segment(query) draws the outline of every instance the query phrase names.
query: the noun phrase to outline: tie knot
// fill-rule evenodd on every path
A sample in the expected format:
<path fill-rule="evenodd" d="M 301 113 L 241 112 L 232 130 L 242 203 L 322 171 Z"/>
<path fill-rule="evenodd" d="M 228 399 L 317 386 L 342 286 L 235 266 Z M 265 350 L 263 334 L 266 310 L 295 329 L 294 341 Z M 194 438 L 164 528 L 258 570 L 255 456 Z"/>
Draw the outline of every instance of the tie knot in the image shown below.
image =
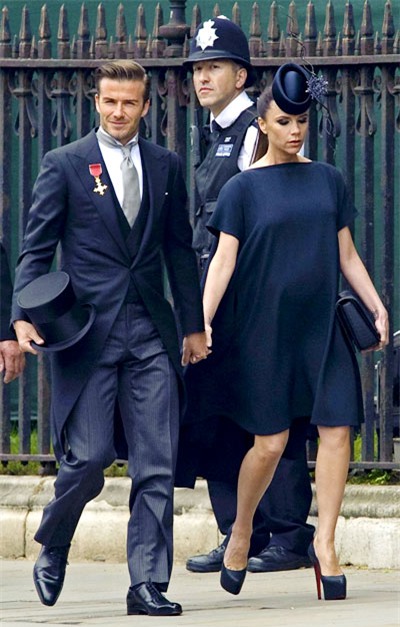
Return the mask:
<path fill-rule="evenodd" d="M 124 145 L 118 140 L 107 133 L 100 127 L 97 131 L 97 137 L 99 142 L 107 146 L 114 148 L 118 148 L 122 150 L 125 157 L 130 155 L 130 151 L 132 147 L 138 143 L 138 134 L 126 144 Z"/>
<path fill-rule="evenodd" d="M 119 146 L 122 151 L 124 158 L 129 157 L 130 159 L 132 145 L 131 143 L 127 143 L 129 144 Z"/>
<path fill-rule="evenodd" d="M 137 144 L 137 137 L 126 144 L 124 145 L 120 144 L 118 147 L 121 149 L 123 156 L 123 160 L 121 166 L 122 169 L 125 166 L 129 168 L 130 168 L 134 167 L 131 155 L 131 148 L 135 145 Z"/>

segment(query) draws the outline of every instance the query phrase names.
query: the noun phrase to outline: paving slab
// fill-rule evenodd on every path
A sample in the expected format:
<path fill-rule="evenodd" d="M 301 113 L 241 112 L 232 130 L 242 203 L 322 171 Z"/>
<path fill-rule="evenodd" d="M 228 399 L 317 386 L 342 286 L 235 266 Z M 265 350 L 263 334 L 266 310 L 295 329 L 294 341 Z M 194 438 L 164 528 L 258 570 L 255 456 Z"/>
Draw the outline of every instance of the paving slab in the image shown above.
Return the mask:
<path fill-rule="evenodd" d="M 348 581 L 348 598 L 344 601 L 317 601 L 313 570 L 309 569 L 278 573 L 248 574 L 241 594 L 235 598 L 219 588 L 219 574 L 201 574 L 189 573 L 182 564 L 175 565 L 168 596 L 172 600 L 182 603 L 184 612 L 181 617 L 126 616 L 125 597 L 129 583 L 126 565 L 100 562 L 72 563 L 68 566 L 64 589 L 58 602 L 52 609 L 41 605 L 37 597 L 32 579 L 33 561 L 23 560 L 0 560 L 1 594 L 1 624 L 8 627 L 36 626 L 85 625 L 152 627 L 170 626 L 187 627 L 400 627 L 400 571 L 345 568 Z"/>

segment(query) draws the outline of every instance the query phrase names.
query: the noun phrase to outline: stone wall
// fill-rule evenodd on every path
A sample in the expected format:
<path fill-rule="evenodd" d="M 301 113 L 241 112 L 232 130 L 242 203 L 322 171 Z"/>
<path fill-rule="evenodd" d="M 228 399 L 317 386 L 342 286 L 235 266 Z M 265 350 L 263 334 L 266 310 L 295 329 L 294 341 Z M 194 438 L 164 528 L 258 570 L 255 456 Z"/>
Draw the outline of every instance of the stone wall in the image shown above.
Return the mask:
<path fill-rule="evenodd" d="M 337 549 L 342 563 L 373 568 L 400 569 L 400 486 L 347 485 L 337 529 Z M 71 549 L 70 557 L 72 561 L 91 560 L 124 562 L 125 558 L 126 528 L 128 519 L 129 478 L 107 478 L 102 492 L 96 499 L 87 505 L 77 529 Z M 24 477 L 14 477 L 2 476 L 0 480 L 0 557 L 9 559 L 22 558 L 35 559 L 39 547 L 33 538 L 40 521 L 43 506 L 52 498 L 54 478 Z M 210 505 L 205 482 L 199 479 L 194 490 L 176 489 L 175 498 L 175 562 L 184 562 L 188 556 L 208 551 L 216 546 L 221 540 Z M 316 506 L 313 500 L 309 521 L 316 525 Z"/>

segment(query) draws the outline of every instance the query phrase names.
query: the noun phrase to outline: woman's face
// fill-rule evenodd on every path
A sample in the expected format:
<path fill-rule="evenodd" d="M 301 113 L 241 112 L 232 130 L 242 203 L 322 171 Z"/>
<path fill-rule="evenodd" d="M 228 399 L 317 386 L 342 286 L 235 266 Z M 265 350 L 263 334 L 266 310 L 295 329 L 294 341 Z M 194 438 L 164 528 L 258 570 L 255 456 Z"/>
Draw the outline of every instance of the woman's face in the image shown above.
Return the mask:
<path fill-rule="evenodd" d="M 308 112 L 297 115 L 288 114 L 282 111 L 274 101 L 271 101 L 268 109 L 263 118 L 258 117 L 258 123 L 262 132 L 268 135 L 269 149 L 289 155 L 294 155 L 298 153 L 302 146 L 308 129 Z"/>

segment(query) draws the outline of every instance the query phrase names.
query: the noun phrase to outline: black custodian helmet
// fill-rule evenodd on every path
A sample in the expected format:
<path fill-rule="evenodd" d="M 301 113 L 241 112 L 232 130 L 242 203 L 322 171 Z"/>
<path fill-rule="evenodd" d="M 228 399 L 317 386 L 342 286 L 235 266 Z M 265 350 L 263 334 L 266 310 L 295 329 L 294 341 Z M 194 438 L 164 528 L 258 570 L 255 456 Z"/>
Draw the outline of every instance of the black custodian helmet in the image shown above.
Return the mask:
<path fill-rule="evenodd" d="M 255 80 L 255 74 L 250 61 L 250 53 L 247 39 L 241 28 L 224 16 L 220 16 L 205 21 L 199 25 L 191 41 L 189 55 L 184 64 L 192 64 L 203 60 L 222 59 L 231 59 L 246 68 L 247 72 L 247 76 L 245 87 L 251 86 Z"/>

